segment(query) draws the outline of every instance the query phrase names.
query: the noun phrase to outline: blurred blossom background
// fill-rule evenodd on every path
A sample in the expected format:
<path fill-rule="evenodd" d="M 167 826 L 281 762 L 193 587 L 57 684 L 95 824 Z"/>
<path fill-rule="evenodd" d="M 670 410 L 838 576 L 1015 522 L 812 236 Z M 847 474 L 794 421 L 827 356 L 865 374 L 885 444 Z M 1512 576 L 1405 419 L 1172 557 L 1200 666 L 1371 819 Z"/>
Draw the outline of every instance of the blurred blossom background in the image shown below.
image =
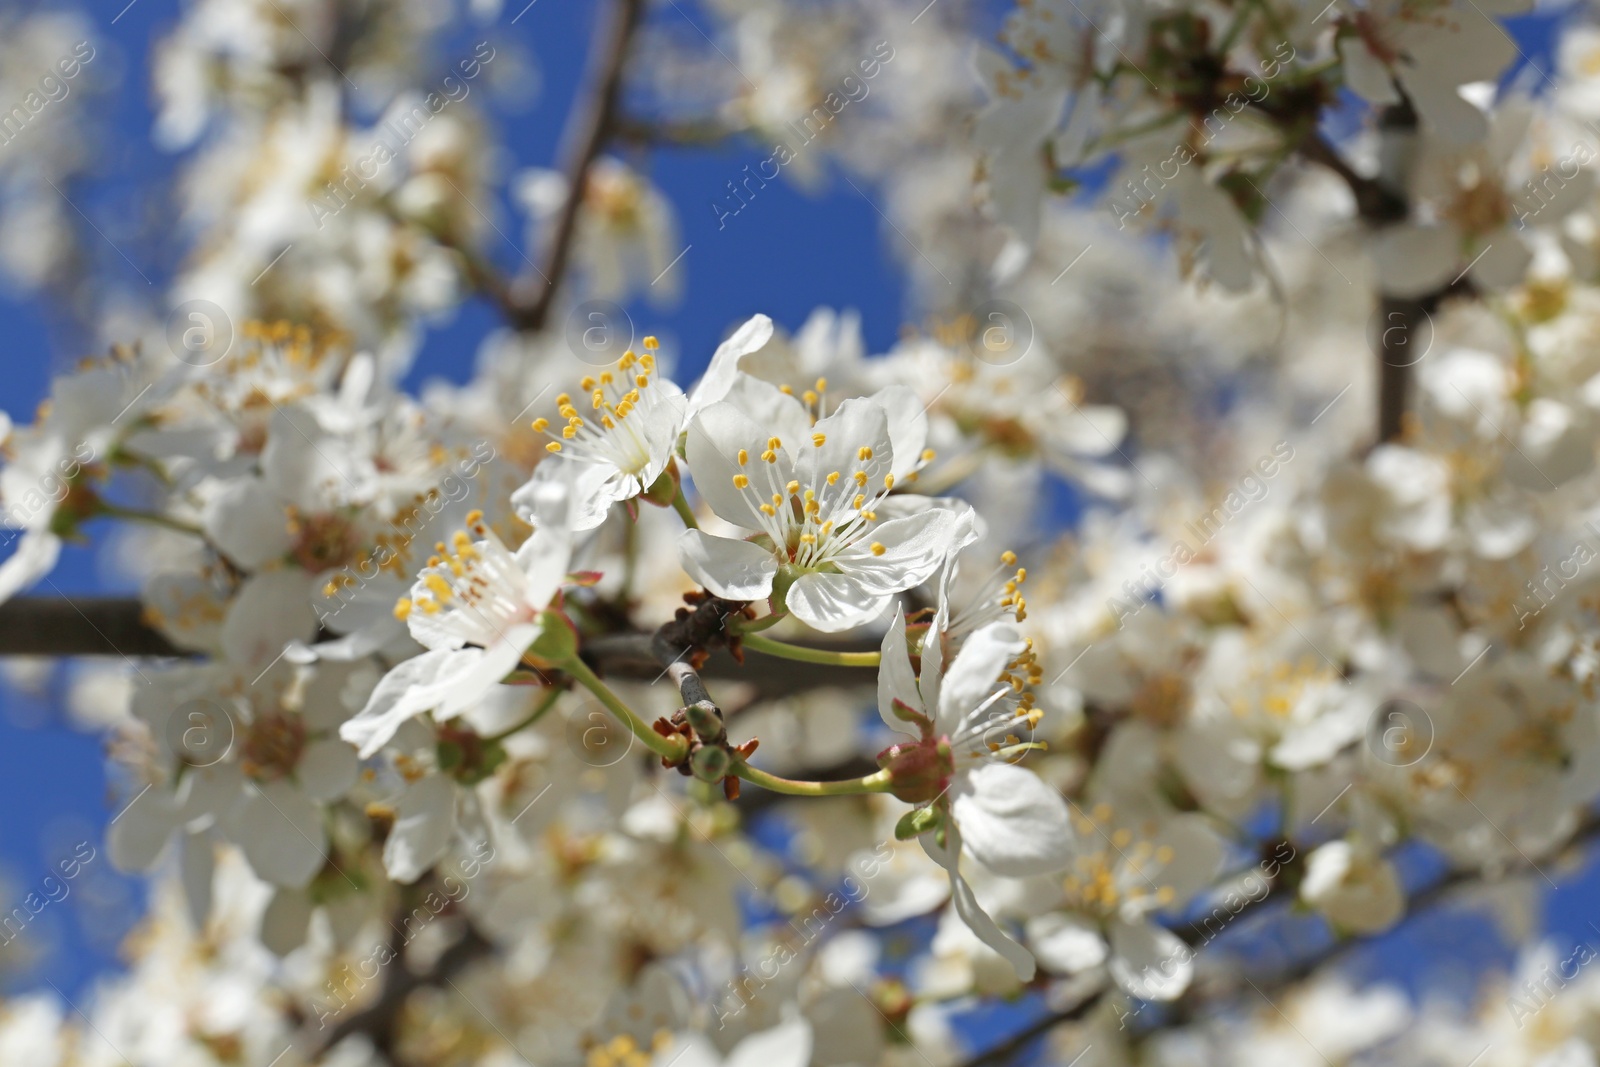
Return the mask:
<path fill-rule="evenodd" d="M 1600 473 L 1600 25 L 1589 5 L 1527 0 L 130 0 L 0 4 L 0 957 L 0 1063 L 674 1067 L 1005 1067 L 1012 1064 L 1404 1063 L 1569 1066 L 1600 1063 L 1600 703 Z"/>

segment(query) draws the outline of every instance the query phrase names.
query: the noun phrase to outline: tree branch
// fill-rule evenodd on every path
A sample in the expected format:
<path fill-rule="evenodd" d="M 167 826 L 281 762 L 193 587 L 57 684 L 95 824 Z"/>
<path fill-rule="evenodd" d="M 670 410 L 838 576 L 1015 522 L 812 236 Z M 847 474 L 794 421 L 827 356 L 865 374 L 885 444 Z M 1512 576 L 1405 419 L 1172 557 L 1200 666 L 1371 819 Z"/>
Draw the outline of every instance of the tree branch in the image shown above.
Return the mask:
<path fill-rule="evenodd" d="M 643 15 L 644 0 L 617 0 L 604 50 L 601 55 L 595 95 L 586 117 L 582 136 L 566 170 L 568 195 L 557 221 L 544 267 L 540 270 L 544 287 L 531 300 L 518 296 L 506 305 L 509 317 L 520 330 L 535 331 L 544 327 L 569 261 L 590 169 L 614 130 L 622 96 L 622 84 L 631 39 Z"/>

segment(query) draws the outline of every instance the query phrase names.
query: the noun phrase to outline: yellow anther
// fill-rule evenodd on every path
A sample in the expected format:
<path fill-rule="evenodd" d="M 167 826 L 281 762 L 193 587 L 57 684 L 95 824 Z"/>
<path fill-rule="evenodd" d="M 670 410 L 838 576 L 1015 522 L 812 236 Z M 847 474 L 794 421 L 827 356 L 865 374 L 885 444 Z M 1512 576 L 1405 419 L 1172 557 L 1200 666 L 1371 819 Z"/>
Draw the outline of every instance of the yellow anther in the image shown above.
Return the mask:
<path fill-rule="evenodd" d="M 773 450 L 769 449 L 762 453 L 761 458 L 764 461 L 770 464 L 776 462 L 776 454 Z"/>
<path fill-rule="evenodd" d="M 826 479 L 827 484 L 831 486 L 837 484 L 841 476 L 841 472 L 835 471 L 829 474 Z"/>
<path fill-rule="evenodd" d="M 852 476 L 858 486 L 866 486 L 868 479 L 866 473 L 863 471 L 858 471 Z"/>
<path fill-rule="evenodd" d="M 826 443 L 826 435 L 820 432 L 812 434 L 812 441 L 814 446 L 820 448 Z"/>
<path fill-rule="evenodd" d="M 922 451 L 921 458 L 924 462 L 930 462 L 936 458 L 936 453 L 934 449 L 929 448 Z"/>
<path fill-rule="evenodd" d="M 877 520 L 876 512 L 872 511 L 862 511 L 861 516 L 869 522 Z"/>
<path fill-rule="evenodd" d="M 439 574 L 428 574 L 423 577 L 423 582 L 432 593 L 440 600 L 448 600 L 453 594 L 449 585 Z"/>
<path fill-rule="evenodd" d="M 603 407 L 605 403 L 603 391 L 596 389 L 592 397 L 592 409 L 599 409 Z"/>
<path fill-rule="evenodd" d="M 634 379 L 637 387 L 642 388 L 646 387 L 650 381 L 647 374 L 639 374 Z"/>
<path fill-rule="evenodd" d="M 769 504 L 763 504 L 759 506 L 761 511 L 770 517 L 775 516 L 776 513 L 774 508 Z"/>
<path fill-rule="evenodd" d="M 796 480 L 790 480 L 785 487 L 785 490 L 788 495 L 794 495 L 798 493 L 800 488 L 800 483 Z"/>
<path fill-rule="evenodd" d="M 614 383 L 614 376 L 608 371 L 601 373 L 599 381 L 603 385 L 608 385 Z"/>
<path fill-rule="evenodd" d="M 549 424 L 548 419 L 541 417 L 536 419 L 532 422 L 531 427 L 535 432 L 545 432 Z"/>
<path fill-rule="evenodd" d="M 782 504 L 784 497 L 780 494 L 775 494 L 772 495 L 771 500 L 772 505 L 777 506 Z"/>
<path fill-rule="evenodd" d="M 1001 553 L 1001 563 L 1006 566 L 1011 566 L 1016 563 L 1017 557 L 1014 552 L 1008 550 Z"/>
<path fill-rule="evenodd" d="M 569 394 L 565 393 L 562 393 L 557 396 L 556 401 L 557 405 L 563 407 L 571 404 L 571 398 Z"/>
<path fill-rule="evenodd" d="M 596 380 L 591 376 L 585 376 L 580 382 L 580 388 L 587 392 L 592 392 L 596 386 Z"/>
<path fill-rule="evenodd" d="M 656 336 L 652 335 L 647 335 L 643 340 L 643 347 L 648 351 L 656 351 L 659 347 L 659 342 Z"/>
<path fill-rule="evenodd" d="M 827 387 L 827 379 L 824 377 L 819 377 L 816 381 L 814 387 L 818 393 L 822 393 L 826 391 Z"/>
<path fill-rule="evenodd" d="M 787 385 L 780 385 L 779 388 L 783 394 L 793 396 L 793 388 Z"/>
<path fill-rule="evenodd" d="M 561 446 L 559 442 L 552 441 L 546 445 L 547 451 L 554 453 L 561 452 Z"/>
<path fill-rule="evenodd" d="M 441 606 L 437 601 L 430 599 L 417 601 L 417 606 L 421 608 L 425 614 L 436 614 L 441 610 Z"/>
<path fill-rule="evenodd" d="M 807 488 L 802 496 L 806 502 L 810 503 L 815 501 L 815 494 L 814 490 Z"/>
<path fill-rule="evenodd" d="M 808 390 L 802 394 L 803 401 L 808 405 L 815 405 L 819 398 L 817 393 Z"/>
<path fill-rule="evenodd" d="M 873 455 L 873 450 L 868 446 L 861 446 L 858 451 L 858 458 L 863 461 L 871 459 Z"/>
<path fill-rule="evenodd" d="M 396 603 L 393 610 L 394 616 L 397 620 L 405 621 L 411 612 L 413 605 L 412 601 L 408 598 L 400 598 Z"/>
<path fill-rule="evenodd" d="M 465 516 L 465 523 L 469 526 L 475 526 L 483 520 L 484 514 L 480 509 L 474 509 Z"/>
<path fill-rule="evenodd" d="M 746 489 L 749 485 L 749 481 L 748 477 L 742 474 L 735 474 L 732 479 L 735 488 L 742 490 Z"/>
<path fill-rule="evenodd" d="M 882 543 L 874 542 L 870 546 L 870 550 L 874 556 L 881 556 L 886 553 L 886 548 Z"/>
<path fill-rule="evenodd" d="M 744 449 L 740 449 L 737 454 L 737 461 L 740 466 L 746 465 L 748 461 L 748 452 Z"/>
<path fill-rule="evenodd" d="M 776 436 L 769 438 L 767 449 L 775 450 L 783 446 L 780 438 Z"/>
<path fill-rule="evenodd" d="M 885 475 L 884 482 L 885 489 L 892 489 L 895 482 L 894 476 L 891 472 Z"/>
<path fill-rule="evenodd" d="M 816 543 L 816 537 L 809 533 L 800 535 L 799 540 L 802 544 L 812 545 Z"/>
<path fill-rule="evenodd" d="M 857 494 L 852 503 L 853 508 L 858 509 L 862 507 L 866 499 L 864 494 Z"/>

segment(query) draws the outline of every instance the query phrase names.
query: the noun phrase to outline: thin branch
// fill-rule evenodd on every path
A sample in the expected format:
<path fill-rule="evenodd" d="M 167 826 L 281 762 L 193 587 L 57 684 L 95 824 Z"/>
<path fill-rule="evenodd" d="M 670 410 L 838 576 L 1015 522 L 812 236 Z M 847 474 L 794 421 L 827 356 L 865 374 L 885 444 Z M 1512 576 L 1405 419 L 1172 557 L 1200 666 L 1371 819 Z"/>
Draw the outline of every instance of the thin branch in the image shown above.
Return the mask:
<path fill-rule="evenodd" d="M 618 0 L 611 18 L 610 34 L 601 57 L 595 95 L 585 119 L 583 134 L 566 170 L 567 198 L 561 210 L 539 280 L 524 280 L 536 285 L 542 280 L 543 288 L 529 303 L 513 303 L 508 312 L 517 328 L 534 332 L 545 326 L 559 286 L 569 261 L 590 170 L 614 130 L 622 96 L 622 84 L 631 40 L 643 14 L 644 0 Z"/>

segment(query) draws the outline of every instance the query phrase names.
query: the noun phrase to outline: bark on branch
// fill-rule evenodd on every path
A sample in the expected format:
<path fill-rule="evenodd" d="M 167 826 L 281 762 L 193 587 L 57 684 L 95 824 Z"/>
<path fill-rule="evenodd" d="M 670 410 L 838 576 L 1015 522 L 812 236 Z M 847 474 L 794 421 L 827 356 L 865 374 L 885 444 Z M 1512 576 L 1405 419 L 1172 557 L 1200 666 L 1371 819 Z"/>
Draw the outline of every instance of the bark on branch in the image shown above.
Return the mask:
<path fill-rule="evenodd" d="M 622 98 L 623 83 L 630 43 L 644 12 L 644 0 L 618 0 L 601 54 L 595 88 L 576 147 L 566 169 L 568 195 L 556 223 L 540 279 L 524 279 L 528 286 L 538 287 L 530 298 L 513 291 L 504 303 L 506 314 L 520 330 L 536 331 L 544 327 L 569 262 L 590 169 L 614 131 Z"/>

